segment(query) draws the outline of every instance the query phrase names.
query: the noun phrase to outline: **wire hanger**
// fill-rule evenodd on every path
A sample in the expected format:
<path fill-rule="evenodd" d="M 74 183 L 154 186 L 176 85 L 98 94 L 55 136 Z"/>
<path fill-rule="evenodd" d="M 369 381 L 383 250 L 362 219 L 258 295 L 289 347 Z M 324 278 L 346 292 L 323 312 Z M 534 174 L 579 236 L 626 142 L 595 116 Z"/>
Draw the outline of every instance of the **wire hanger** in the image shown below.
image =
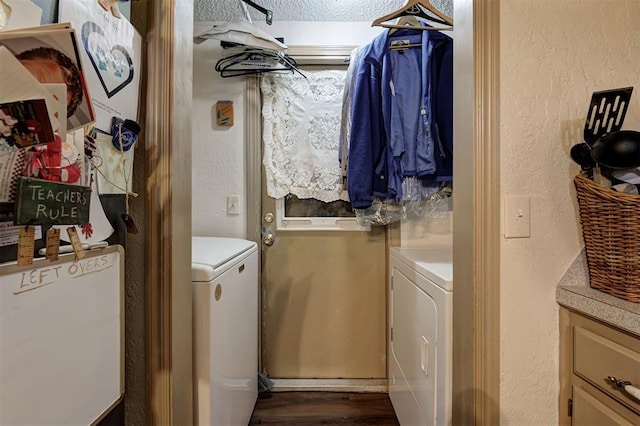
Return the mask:
<path fill-rule="evenodd" d="M 260 74 L 268 72 L 296 72 L 306 78 L 306 76 L 298 69 L 296 61 L 291 57 L 281 52 L 276 52 L 260 49 L 247 49 L 238 53 L 222 58 L 216 63 L 215 68 L 223 78 L 255 74 Z"/>
<path fill-rule="evenodd" d="M 408 0 L 406 4 L 401 8 L 389 14 L 379 18 L 372 22 L 372 26 L 379 26 L 387 28 L 400 29 L 435 30 L 453 30 L 453 20 L 439 11 L 431 4 L 429 0 Z M 422 18 L 422 19 L 440 24 L 446 25 L 446 27 L 442 27 L 424 26 L 420 25 L 416 18 Z M 399 20 L 395 23 L 388 23 L 390 20 L 405 17 L 413 17 L 415 22 L 410 19 L 403 21 Z"/>

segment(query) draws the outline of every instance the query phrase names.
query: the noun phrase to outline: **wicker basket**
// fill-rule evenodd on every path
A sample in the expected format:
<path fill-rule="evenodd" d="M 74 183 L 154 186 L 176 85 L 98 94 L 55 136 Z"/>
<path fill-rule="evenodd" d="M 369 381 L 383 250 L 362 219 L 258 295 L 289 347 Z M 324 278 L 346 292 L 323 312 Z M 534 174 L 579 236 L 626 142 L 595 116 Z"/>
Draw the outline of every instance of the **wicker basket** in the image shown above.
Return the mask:
<path fill-rule="evenodd" d="M 577 192 L 580 217 L 585 245 L 591 287 L 629 301 L 640 303 L 640 196 L 616 192 L 595 183 L 581 173 L 573 179 Z"/>

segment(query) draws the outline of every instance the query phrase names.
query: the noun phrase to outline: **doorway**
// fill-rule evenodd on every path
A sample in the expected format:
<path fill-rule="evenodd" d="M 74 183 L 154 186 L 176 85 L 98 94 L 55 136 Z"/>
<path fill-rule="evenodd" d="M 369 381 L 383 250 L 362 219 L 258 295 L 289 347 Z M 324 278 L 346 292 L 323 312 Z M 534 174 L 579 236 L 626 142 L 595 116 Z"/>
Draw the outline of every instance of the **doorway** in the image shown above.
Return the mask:
<path fill-rule="evenodd" d="M 495 243 L 499 230 L 499 194 L 496 177 L 498 160 L 498 78 L 499 2 L 460 0 L 455 2 L 454 15 L 456 19 L 456 44 L 465 48 L 456 50 L 456 61 L 466 73 L 455 89 L 456 102 L 464 108 L 463 114 L 456 113 L 457 142 L 455 180 L 466 189 L 458 192 L 454 207 L 454 264 L 469 267 L 453 269 L 456 288 L 455 310 L 461 314 L 454 320 L 457 340 L 454 344 L 454 398 L 461 407 L 453 424 L 494 424 L 497 420 L 496 404 L 499 400 L 499 320 L 497 316 L 499 297 L 499 245 Z M 165 362 L 149 363 L 147 370 L 150 380 L 150 409 L 155 420 L 179 421 L 191 407 L 186 375 L 182 374 L 190 365 L 190 357 L 184 356 L 184 339 L 172 341 L 173 330 L 189 329 L 187 304 L 189 289 L 179 285 L 179 271 L 171 273 L 172 264 L 181 270 L 188 267 L 188 250 L 172 257 L 159 250 L 147 254 L 147 266 L 167 279 L 157 280 L 151 277 L 148 323 L 149 344 Z M 151 115 L 162 119 L 149 120 L 149 133 L 164 143 L 158 145 L 155 155 L 164 158 L 172 152 L 171 144 L 185 146 L 184 136 L 187 132 L 171 131 L 170 122 L 178 121 L 186 108 L 170 108 L 175 103 L 170 92 L 163 103 L 152 97 L 146 103 L 151 106 L 158 105 L 159 112 Z M 151 51 L 166 52 L 157 62 L 167 65 L 150 70 L 169 70 L 161 75 L 150 74 L 150 86 L 165 89 L 176 79 L 190 74 L 189 59 L 172 61 L 173 50 L 155 47 L 165 38 L 165 32 L 149 33 Z M 170 218 L 170 227 L 160 229 L 149 244 L 177 239 L 185 245 L 190 237 L 178 231 L 188 216 L 180 209 L 169 217 L 170 208 L 161 203 L 148 202 L 153 209 L 162 206 L 158 213 Z M 189 30 L 184 31 L 183 25 L 189 27 L 193 17 L 183 15 L 181 10 L 162 10 L 163 5 L 155 8 L 156 15 L 171 23 L 179 22 L 181 29 L 169 43 L 181 46 L 191 42 Z M 249 182 L 259 181 L 260 155 L 248 149 L 247 178 Z M 250 147 L 259 141 L 259 115 L 254 115 L 255 124 L 247 123 L 246 140 Z M 248 218 L 247 238 L 259 241 L 261 230 L 260 217 Z M 247 109 L 259 107 L 258 90 L 249 90 L 245 100 Z M 249 192 L 247 202 L 247 210 L 260 211 L 260 196 Z M 171 201 L 172 175 L 168 172 L 162 182 L 163 192 Z M 191 162 L 179 160 L 188 154 L 171 161 L 187 171 Z M 247 86 L 255 85 L 256 81 L 249 81 Z M 180 205 L 181 197 L 172 203 Z"/>

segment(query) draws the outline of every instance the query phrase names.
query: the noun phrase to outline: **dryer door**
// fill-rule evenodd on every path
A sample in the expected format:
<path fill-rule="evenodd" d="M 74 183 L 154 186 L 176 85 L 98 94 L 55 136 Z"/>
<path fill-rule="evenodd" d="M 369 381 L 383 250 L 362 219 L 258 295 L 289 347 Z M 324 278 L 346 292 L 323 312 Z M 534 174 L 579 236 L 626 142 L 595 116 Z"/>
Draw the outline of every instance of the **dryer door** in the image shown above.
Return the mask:
<path fill-rule="evenodd" d="M 436 424 L 436 416 L 437 350 L 437 323 L 438 319 L 436 303 L 430 296 L 417 286 L 413 280 L 398 269 L 393 268 L 392 312 L 393 338 L 391 342 L 392 355 L 397 361 L 407 381 L 408 385 L 420 408 L 428 424 Z"/>

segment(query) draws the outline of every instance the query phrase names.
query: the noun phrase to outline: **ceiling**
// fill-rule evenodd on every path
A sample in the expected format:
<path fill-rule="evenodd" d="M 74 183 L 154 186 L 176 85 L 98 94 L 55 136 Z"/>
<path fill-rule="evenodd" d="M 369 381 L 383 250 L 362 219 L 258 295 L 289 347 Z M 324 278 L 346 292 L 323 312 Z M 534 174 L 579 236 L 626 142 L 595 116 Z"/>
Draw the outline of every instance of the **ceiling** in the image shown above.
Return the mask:
<path fill-rule="evenodd" d="M 273 11 L 273 21 L 336 21 L 349 22 L 370 21 L 401 8 L 407 0 L 253 0 L 256 4 Z M 194 0 L 194 20 L 199 21 L 229 21 L 244 15 L 239 0 Z M 432 4 L 448 16 L 453 16 L 453 0 L 432 0 Z M 253 21 L 263 20 L 265 16 L 253 8 L 248 6 Z"/>

